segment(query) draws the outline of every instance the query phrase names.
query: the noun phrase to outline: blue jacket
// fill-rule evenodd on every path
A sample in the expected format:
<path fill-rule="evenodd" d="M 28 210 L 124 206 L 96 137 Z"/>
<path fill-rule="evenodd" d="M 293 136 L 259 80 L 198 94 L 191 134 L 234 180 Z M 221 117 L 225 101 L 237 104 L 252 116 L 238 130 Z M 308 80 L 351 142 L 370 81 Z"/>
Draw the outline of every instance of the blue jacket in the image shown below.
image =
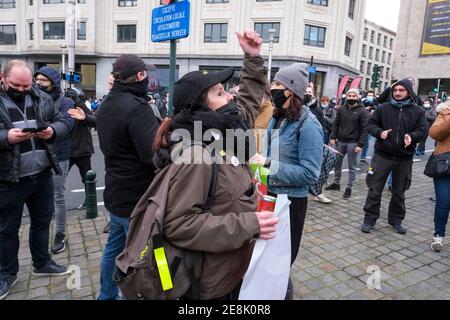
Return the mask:
<path fill-rule="evenodd" d="M 75 120 L 68 115 L 68 110 L 74 107 L 74 102 L 70 99 L 62 95 L 62 90 L 60 85 L 61 81 L 61 77 L 60 73 L 56 70 L 52 68 L 48 67 L 43 67 L 37 71 L 35 75 L 40 74 L 51 80 L 53 84 L 53 90 L 47 93 L 52 97 L 55 104 L 55 108 L 64 116 L 64 120 L 67 124 L 69 128 L 69 132 L 72 131 L 75 124 Z M 65 161 L 69 160 L 70 156 L 70 134 L 62 137 L 58 137 L 55 143 L 56 150 L 56 154 L 58 161 Z"/>
<path fill-rule="evenodd" d="M 277 121 L 273 117 L 269 124 L 265 139 L 265 155 L 271 162 L 269 182 L 269 192 L 276 194 L 286 194 L 290 197 L 297 198 L 304 198 L 308 197 L 309 187 L 316 182 L 319 178 L 321 170 L 324 144 L 323 130 L 321 124 L 311 112 L 308 107 L 303 106 L 302 115 L 300 121 L 295 121 L 283 120 L 279 130 L 274 130 Z"/>

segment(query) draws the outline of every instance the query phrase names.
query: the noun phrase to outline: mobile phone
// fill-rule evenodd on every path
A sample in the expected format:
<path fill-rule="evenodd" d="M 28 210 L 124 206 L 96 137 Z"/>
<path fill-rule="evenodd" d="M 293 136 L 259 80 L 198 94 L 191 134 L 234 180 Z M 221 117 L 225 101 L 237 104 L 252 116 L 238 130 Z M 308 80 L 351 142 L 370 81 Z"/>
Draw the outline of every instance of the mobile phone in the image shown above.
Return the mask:
<path fill-rule="evenodd" d="M 44 127 L 38 127 L 36 130 L 37 133 L 40 132 L 44 131 L 48 129 L 48 126 Z"/>
<path fill-rule="evenodd" d="M 37 132 L 37 128 L 24 128 L 23 130 L 22 128 L 22 133 L 35 133 Z"/>

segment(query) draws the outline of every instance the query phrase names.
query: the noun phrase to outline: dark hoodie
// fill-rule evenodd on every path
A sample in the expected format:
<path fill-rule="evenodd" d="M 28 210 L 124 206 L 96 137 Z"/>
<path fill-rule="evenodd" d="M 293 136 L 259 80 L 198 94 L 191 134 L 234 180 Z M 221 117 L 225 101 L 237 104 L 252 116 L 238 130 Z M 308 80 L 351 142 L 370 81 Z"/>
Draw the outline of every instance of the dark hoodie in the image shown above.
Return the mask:
<path fill-rule="evenodd" d="M 42 88 L 40 89 L 42 90 L 51 96 L 56 105 L 55 106 L 62 114 L 66 123 L 69 127 L 69 130 L 72 130 L 75 124 L 75 120 L 68 115 L 68 110 L 74 107 L 74 104 L 72 100 L 63 96 L 60 84 L 61 82 L 61 77 L 60 73 L 56 70 L 52 68 L 48 67 L 43 67 L 36 72 L 34 76 L 35 77 L 40 74 L 52 81 L 52 91 L 48 92 Z M 56 149 L 56 154 L 58 161 L 65 161 L 69 160 L 70 154 L 70 136 L 69 135 L 57 138 L 55 145 Z"/>
<path fill-rule="evenodd" d="M 369 133 L 378 139 L 375 147 L 376 153 L 386 158 L 397 161 L 409 161 L 413 159 L 417 144 L 427 135 L 427 125 L 424 110 L 416 104 L 416 95 L 413 90 L 411 82 L 405 79 L 398 82 L 391 87 L 390 99 L 385 103 L 379 106 L 369 121 Z M 407 89 L 409 93 L 408 99 L 399 102 L 394 100 L 392 92 L 397 85 L 401 85 Z M 404 138 L 407 133 L 412 137 L 412 145 L 406 148 Z M 381 133 L 387 130 L 392 130 L 387 140 L 381 140 Z"/>

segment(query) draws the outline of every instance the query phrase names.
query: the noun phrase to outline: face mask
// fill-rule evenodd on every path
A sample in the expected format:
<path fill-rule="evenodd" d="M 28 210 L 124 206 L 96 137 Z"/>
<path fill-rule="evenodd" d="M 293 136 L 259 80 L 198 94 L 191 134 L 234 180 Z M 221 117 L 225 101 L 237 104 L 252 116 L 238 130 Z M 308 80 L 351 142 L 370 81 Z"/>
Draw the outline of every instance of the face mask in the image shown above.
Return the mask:
<path fill-rule="evenodd" d="M 280 89 L 274 89 L 276 90 L 271 90 L 271 92 L 276 108 L 281 109 L 282 109 L 284 105 L 289 98 L 285 96 L 285 92 L 287 89 L 286 90 Z"/>
<path fill-rule="evenodd" d="M 373 102 L 374 101 L 374 97 L 367 97 L 367 101 L 369 102 Z"/>
<path fill-rule="evenodd" d="M 348 104 L 351 106 L 353 106 L 357 104 L 357 100 L 347 100 Z"/>
<path fill-rule="evenodd" d="M 429 109 L 431 108 L 431 105 L 430 104 L 426 104 L 425 103 L 424 108 Z"/>
<path fill-rule="evenodd" d="M 49 91 L 48 92 L 49 86 L 45 86 L 39 85 L 38 86 L 40 90 L 45 92 L 48 93 Z"/>
<path fill-rule="evenodd" d="M 148 77 L 145 78 L 145 79 L 141 81 L 136 83 L 136 85 L 140 92 L 142 97 L 147 97 L 148 91 L 148 87 L 150 82 Z"/>
<path fill-rule="evenodd" d="M 310 95 L 306 94 L 304 97 L 304 103 L 307 104 L 311 102 L 312 100 L 312 95 Z"/>
<path fill-rule="evenodd" d="M 222 114 L 235 114 L 239 113 L 239 110 L 237 104 L 234 100 L 231 100 L 228 104 L 215 111 Z"/>
<path fill-rule="evenodd" d="M 29 93 L 30 95 L 31 90 L 24 91 L 20 91 L 11 87 L 10 86 L 6 92 L 9 97 L 13 100 L 15 101 L 18 100 L 23 100 Z"/>
<path fill-rule="evenodd" d="M 329 106 L 327 104 L 323 104 L 321 105 L 322 109 L 325 109 Z"/>

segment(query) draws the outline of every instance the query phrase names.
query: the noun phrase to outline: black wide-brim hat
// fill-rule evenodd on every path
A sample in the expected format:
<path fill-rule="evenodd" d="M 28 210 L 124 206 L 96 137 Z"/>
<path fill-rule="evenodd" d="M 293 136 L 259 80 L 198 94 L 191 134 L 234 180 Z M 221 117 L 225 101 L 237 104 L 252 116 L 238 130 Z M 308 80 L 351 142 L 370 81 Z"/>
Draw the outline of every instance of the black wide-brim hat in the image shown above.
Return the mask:
<path fill-rule="evenodd" d="M 220 72 L 196 71 L 187 74 L 175 83 L 174 92 L 174 110 L 176 114 L 182 111 L 190 109 L 199 103 L 200 97 L 209 89 L 217 84 L 224 83 L 231 79 L 234 74 L 234 68 L 228 68 Z"/>

